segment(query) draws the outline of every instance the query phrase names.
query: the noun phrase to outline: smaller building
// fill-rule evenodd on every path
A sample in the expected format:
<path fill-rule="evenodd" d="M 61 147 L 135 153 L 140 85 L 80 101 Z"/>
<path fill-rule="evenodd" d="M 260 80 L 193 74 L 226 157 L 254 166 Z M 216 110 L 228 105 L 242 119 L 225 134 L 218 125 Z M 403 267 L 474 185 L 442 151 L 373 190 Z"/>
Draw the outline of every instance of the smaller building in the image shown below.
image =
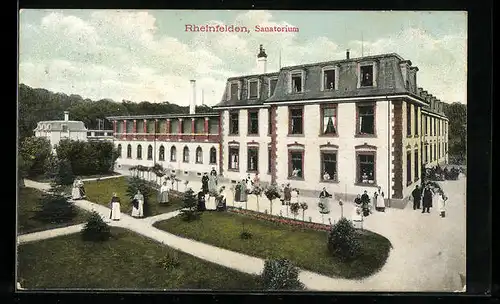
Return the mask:
<path fill-rule="evenodd" d="M 65 110 L 64 115 L 64 120 L 42 121 L 38 122 L 37 126 L 34 131 L 36 137 L 43 137 L 47 138 L 50 142 L 53 149 L 55 149 L 55 147 L 61 140 L 66 139 L 85 141 L 87 141 L 87 129 L 82 121 L 75 121 L 69 120 L 69 112 Z"/>

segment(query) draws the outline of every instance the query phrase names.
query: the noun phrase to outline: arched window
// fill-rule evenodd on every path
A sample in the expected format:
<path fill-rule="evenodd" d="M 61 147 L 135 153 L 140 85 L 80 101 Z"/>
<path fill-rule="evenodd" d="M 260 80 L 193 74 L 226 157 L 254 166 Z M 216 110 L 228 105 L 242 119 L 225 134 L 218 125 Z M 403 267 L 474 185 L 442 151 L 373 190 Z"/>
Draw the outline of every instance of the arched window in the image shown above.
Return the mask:
<path fill-rule="evenodd" d="M 202 149 L 201 147 L 197 147 L 196 152 L 196 163 L 201 163 L 199 164 L 203 163 L 203 158 Z"/>
<path fill-rule="evenodd" d="M 183 162 L 184 162 L 188 163 L 189 161 L 189 150 L 187 146 L 185 148 L 184 146 L 183 153 Z"/>
<path fill-rule="evenodd" d="M 142 159 L 142 147 L 143 146 L 139 145 L 137 147 L 137 153 L 136 158 L 138 159 Z"/>
<path fill-rule="evenodd" d="M 132 158 L 132 148 L 130 144 L 128 144 L 127 149 L 127 158 Z"/>
<path fill-rule="evenodd" d="M 217 152 L 215 147 L 212 147 L 210 150 L 210 164 L 216 164 L 217 156 Z"/>
<path fill-rule="evenodd" d="M 170 152 L 170 161 L 174 161 L 172 162 L 176 161 L 176 147 L 174 146 L 172 146 Z"/>
<path fill-rule="evenodd" d="M 121 158 L 122 154 L 122 145 L 120 144 L 118 144 L 117 149 L 118 157 Z"/>
<path fill-rule="evenodd" d="M 165 150 L 162 144 L 159 149 L 159 159 L 160 161 L 164 161 L 165 159 Z"/>
<path fill-rule="evenodd" d="M 147 158 L 148 160 L 152 160 L 153 158 L 153 148 L 150 144 L 148 147 L 147 154 Z"/>

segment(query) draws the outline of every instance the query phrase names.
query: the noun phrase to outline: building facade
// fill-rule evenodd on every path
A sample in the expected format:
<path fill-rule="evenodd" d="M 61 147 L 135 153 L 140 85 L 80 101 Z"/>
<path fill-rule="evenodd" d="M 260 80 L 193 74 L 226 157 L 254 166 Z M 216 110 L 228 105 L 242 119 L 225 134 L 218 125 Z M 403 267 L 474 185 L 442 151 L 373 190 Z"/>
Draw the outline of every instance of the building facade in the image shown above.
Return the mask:
<path fill-rule="evenodd" d="M 73 121 L 69 120 L 69 112 L 65 110 L 64 115 L 64 120 L 50 121 L 42 121 L 38 122 L 37 126 L 34 130 L 34 135 L 37 137 L 43 137 L 47 138 L 50 142 L 53 149 L 55 152 L 55 147 L 61 140 L 66 139 L 85 141 L 87 140 L 87 130 L 83 122 L 79 121 Z"/>
<path fill-rule="evenodd" d="M 175 116 L 169 115 L 107 118 L 114 121 L 116 146 L 127 151 L 127 157 L 119 157 L 119 163 L 128 165 L 161 163 L 183 173 L 190 174 L 209 171 L 211 166 L 217 164 L 219 174 L 232 181 L 240 180 L 248 175 L 258 173 L 263 182 L 282 184 L 290 183 L 292 187 L 316 193 L 325 187 L 339 198 L 351 200 L 365 190 L 372 194 L 380 186 L 390 206 L 401 207 L 421 177 L 423 165 L 434 165 L 447 162 L 447 148 L 448 123 L 440 101 L 416 85 L 418 68 L 395 53 L 351 59 L 347 51 L 346 59 L 281 68 L 279 72 L 268 73 L 265 50 L 261 47 L 256 61 L 262 70 L 261 74 L 228 78 L 221 102 L 214 106 L 220 114 L 195 114 Z M 201 149 L 203 156 L 201 162 L 191 154 L 188 159 L 163 160 L 160 156 L 160 145 L 168 154 L 174 145 L 179 155 L 186 146 L 190 153 Z M 140 149 L 156 151 L 152 155 L 137 157 Z M 153 143 L 150 130 L 157 130 Z"/>

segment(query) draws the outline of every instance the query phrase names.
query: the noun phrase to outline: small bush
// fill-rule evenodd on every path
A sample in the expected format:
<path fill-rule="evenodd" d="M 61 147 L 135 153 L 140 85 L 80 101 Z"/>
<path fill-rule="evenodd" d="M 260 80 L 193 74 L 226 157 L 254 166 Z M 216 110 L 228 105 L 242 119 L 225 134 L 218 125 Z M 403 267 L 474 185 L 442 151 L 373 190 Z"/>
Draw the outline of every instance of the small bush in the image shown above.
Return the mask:
<path fill-rule="evenodd" d="M 158 262 L 159 265 L 162 269 L 167 270 L 177 268 L 180 264 L 180 263 L 177 252 L 167 252 Z"/>
<path fill-rule="evenodd" d="M 251 239 L 252 237 L 252 233 L 248 231 L 242 231 L 240 234 L 240 238 L 243 239 Z"/>
<path fill-rule="evenodd" d="M 329 233 L 328 238 L 328 249 L 331 254 L 336 257 L 343 261 L 348 261 L 356 258 L 359 253 L 360 249 L 360 244 L 357 238 L 357 233 L 353 225 L 345 218 L 341 218 L 338 222 L 333 225 Z"/>
<path fill-rule="evenodd" d="M 197 198 L 192 189 L 189 188 L 184 194 L 183 201 L 183 209 L 180 211 L 182 216 L 185 221 L 192 221 L 200 218 L 201 212 L 199 212 L 198 207 L 198 203 Z"/>
<path fill-rule="evenodd" d="M 43 195 L 39 202 L 39 208 L 35 215 L 35 219 L 45 223 L 52 223 L 56 224 L 69 222 L 77 215 L 77 211 L 74 205 L 70 202 L 63 196 L 58 194 L 53 193 L 49 193 Z"/>
<path fill-rule="evenodd" d="M 262 284 L 264 289 L 273 290 L 304 290 L 304 285 L 298 280 L 299 269 L 292 264 L 289 260 L 285 259 L 269 259 L 271 260 L 266 260 L 263 272 L 261 276 Z"/>
<path fill-rule="evenodd" d="M 87 222 L 82 230 L 82 239 L 85 241 L 89 241 L 100 242 L 105 241 L 109 239 L 111 235 L 110 228 L 108 224 L 104 222 L 100 215 L 95 211 L 93 211 L 88 218 Z"/>

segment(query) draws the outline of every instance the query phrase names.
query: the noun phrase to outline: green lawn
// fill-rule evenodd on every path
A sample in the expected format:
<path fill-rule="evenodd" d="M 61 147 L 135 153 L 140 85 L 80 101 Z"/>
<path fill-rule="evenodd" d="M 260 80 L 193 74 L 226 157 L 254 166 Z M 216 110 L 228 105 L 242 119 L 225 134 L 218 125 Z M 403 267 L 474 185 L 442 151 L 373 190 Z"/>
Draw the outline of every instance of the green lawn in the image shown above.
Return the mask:
<path fill-rule="evenodd" d="M 131 201 L 126 192 L 128 184 L 126 177 L 120 177 L 116 178 L 108 179 L 97 181 L 91 181 L 85 182 L 85 189 L 88 200 L 105 206 L 108 206 L 113 193 L 116 192 L 121 201 L 121 211 L 125 213 L 130 213 L 132 209 Z M 156 215 L 171 212 L 176 210 L 182 208 L 182 201 L 178 196 L 174 196 L 174 191 L 171 191 L 170 202 L 166 205 L 160 205 L 157 200 L 157 191 L 154 191 L 155 194 L 150 198 L 149 202 L 151 206 L 152 216 Z"/>
<path fill-rule="evenodd" d="M 185 223 L 180 216 L 154 224 L 155 227 L 177 235 L 260 258 L 280 257 L 287 258 L 295 263 L 298 267 L 333 277 L 341 277 L 350 279 L 367 277 L 379 270 L 385 263 L 391 247 L 389 240 L 382 236 L 368 231 L 359 231 L 359 239 L 362 245 L 362 251 L 357 259 L 351 262 L 345 263 L 330 255 L 327 249 L 327 232 L 296 228 L 286 225 L 264 221 L 243 215 L 226 212 L 204 212 L 200 220 Z M 240 238 L 240 234 L 245 224 L 245 229 L 253 235 L 251 239 L 244 240 Z"/>
<path fill-rule="evenodd" d="M 70 221 L 65 223 L 54 224 L 41 222 L 34 218 L 40 207 L 39 204 L 39 199 L 44 195 L 42 191 L 32 188 L 22 187 L 24 188 L 19 188 L 17 213 L 18 219 L 18 233 L 22 234 L 34 232 L 77 224 L 85 222 L 89 212 L 77 208 L 77 216 Z"/>
<path fill-rule="evenodd" d="M 124 229 L 113 227 L 111 231 L 113 235 L 112 239 L 103 243 L 83 242 L 79 234 L 64 236 L 33 243 L 22 244 L 18 248 L 18 271 L 19 281 L 23 288 L 39 289 L 44 288 L 95 288 L 118 289 L 220 289 L 232 290 L 241 289 L 257 289 L 259 285 L 257 276 L 243 273 L 214 264 L 164 246 L 151 240 Z M 175 268 L 166 270 L 159 266 L 158 261 L 168 252 L 178 254 L 179 265 Z"/>

